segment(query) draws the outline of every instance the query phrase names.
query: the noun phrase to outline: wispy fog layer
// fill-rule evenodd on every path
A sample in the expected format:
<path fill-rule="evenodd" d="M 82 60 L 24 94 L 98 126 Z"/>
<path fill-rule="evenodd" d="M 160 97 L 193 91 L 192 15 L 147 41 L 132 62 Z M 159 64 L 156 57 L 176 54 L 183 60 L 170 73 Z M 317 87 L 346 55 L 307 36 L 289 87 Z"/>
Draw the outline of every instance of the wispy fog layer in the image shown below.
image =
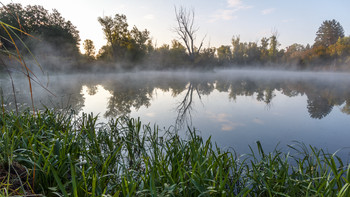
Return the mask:
<path fill-rule="evenodd" d="M 98 84 L 102 86 L 113 95 L 112 99 L 118 98 L 120 102 L 123 100 L 131 105 L 125 108 L 147 104 L 142 102 L 135 104 L 134 101 L 143 101 L 151 96 L 153 90 L 157 88 L 166 91 L 171 91 L 175 96 L 187 90 L 190 83 L 192 88 L 200 94 L 209 95 L 214 89 L 224 92 L 230 92 L 231 95 L 249 95 L 258 94 L 267 90 L 282 90 L 288 95 L 297 94 L 317 95 L 327 97 L 331 96 L 338 98 L 337 104 L 341 104 L 350 98 L 350 74 L 345 73 L 323 72 L 309 72 L 270 70 L 248 69 L 233 69 L 221 70 L 217 70 L 204 72 L 188 71 L 144 71 L 136 72 L 81 74 L 60 74 L 42 75 L 38 74 L 38 79 L 43 86 L 47 87 L 48 91 L 33 82 L 33 93 L 35 102 L 37 106 L 46 106 L 59 105 L 55 107 L 75 106 L 78 111 L 84 104 L 84 99 L 82 93 L 82 87 L 86 86 L 92 95 Z M 22 75 L 13 73 L 16 92 L 18 98 L 18 102 L 30 103 L 30 94 L 27 78 Z M 8 102 L 12 102 L 12 89 L 9 77 L 3 74 L 1 80 L 1 87 Z M 329 90 L 328 96 L 324 91 Z"/>

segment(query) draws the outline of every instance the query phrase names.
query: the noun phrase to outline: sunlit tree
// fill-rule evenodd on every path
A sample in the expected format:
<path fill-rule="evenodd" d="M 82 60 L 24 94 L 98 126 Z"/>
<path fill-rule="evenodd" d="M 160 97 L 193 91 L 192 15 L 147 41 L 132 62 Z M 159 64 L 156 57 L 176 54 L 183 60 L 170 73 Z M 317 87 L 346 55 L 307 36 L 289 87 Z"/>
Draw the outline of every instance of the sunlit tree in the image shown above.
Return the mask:
<path fill-rule="evenodd" d="M 230 62 L 232 58 L 232 53 L 231 48 L 230 46 L 222 45 L 218 48 L 217 49 L 217 54 L 219 62 L 223 64 L 226 64 Z"/>
<path fill-rule="evenodd" d="M 131 30 L 128 30 L 128 26 L 126 15 L 116 14 L 113 19 L 111 16 L 99 17 L 98 20 L 102 27 L 107 43 L 104 49 L 97 57 L 102 57 L 107 58 L 103 60 L 126 62 L 124 61 L 133 62 L 140 61 L 144 56 L 147 52 L 148 48 L 146 43 L 149 39 L 149 30 L 140 31 L 135 25 Z M 102 54 L 107 53 L 109 54 Z"/>
<path fill-rule="evenodd" d="M 88 39 L 87 39 L 85 40 L 84 41 L 83 46 L 85 51 L 85 55 L 89 58 L 92 59 L 96 58 L 94 57 L 95 55 L 95 47 L 92 40 Z"/>
<path fill-rule="evenodd" d="M 341 58 L 350 57 L 350 37 L 342 37 L 344 38 L 339 38 L 337 42 L 334 44 L 330 46 L 329 45 L 329 50 L 332 56 Z"/>
<path fill-rule="evenodd" d="M 278 50 L 278 46 L 279 48 L 280 44 L 277 39 L 278 35 L 277 31 L 273 33 L 269 39 L 270 42 L 269 45 L 268 53 L 271 61 L 274 62 L 277 60 L 278 52 L 279 52 Z"/>
<path fill-rule="evenodd" d="M 260 45 L 260 61 L 261 63 L 265 63 L 267 61 L 268 57 L 268 53 L 269 53 L 268 51 L 269 39 L 265 37 L 263 37 L 260 42 L 261 42 Z"/>

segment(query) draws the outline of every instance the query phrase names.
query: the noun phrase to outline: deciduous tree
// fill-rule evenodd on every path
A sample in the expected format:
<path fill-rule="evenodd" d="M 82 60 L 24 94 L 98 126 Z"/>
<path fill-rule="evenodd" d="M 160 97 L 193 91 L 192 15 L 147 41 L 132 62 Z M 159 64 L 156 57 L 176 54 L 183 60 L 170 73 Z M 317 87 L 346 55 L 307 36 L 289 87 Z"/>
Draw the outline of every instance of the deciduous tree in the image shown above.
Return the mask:
<path fill-rule="evenodd" d="M 85 55 L 90 59 L 94 59 L 95 57 L 94 58 L 95 54 L 95 47 L 92 40 L 88 39 L 87 39 L 85 40 L 84 41 L 83 46 L 85 51 Z"/>
<path fill-rule="evenodd" d="M 149 39 L 149 30 L 140 31 L 135 25 L 129 32 L 128 25 L 126 16 L 121 14 L 116 14 L 113 19 L 111 16 L 99 17 L 98 20 L 102 27 L 105 37 L 107 41 L 107 45 L 103 48 L 105 49 L 99 53 L 99 57 L 108 58 L 104 60 L 106 60 L 123 62 L 124 61 L 134 62 L 142 59 L 149 49 L 146 44 Z M 102 54 L 104 53 L 110 53 L 108 54 Z"/>
<path fill-rule="evenodd" d="M 217 54 L 219 62 L 219 63 L 224 64 L 226 64 L 230 62 L 232 58 L 232 53 L 231 48 L 230 46 L 222 45 L 218 48 L 217 49 Z"/>

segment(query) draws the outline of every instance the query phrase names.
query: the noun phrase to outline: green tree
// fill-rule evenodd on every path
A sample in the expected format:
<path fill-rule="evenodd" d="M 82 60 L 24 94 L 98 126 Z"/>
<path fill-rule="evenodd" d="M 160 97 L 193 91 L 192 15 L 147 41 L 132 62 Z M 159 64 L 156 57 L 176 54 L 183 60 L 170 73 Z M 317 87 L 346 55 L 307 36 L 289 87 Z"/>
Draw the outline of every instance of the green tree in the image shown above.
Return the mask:
<path fill-rule="evenodd" d="M 317 46 L 322 45 L 320 46 L 328 47 L 331 45 L 336 43 L 338 39 L 344 37 L 344 30 L 340 23 L 337 21 L 333 19 L 334 20 L 329 20 L 323 21 L 323 22 L 316 33 L 315 44 L 313 45 Z"/>
<path fill-rule="evenodd" d="M 257 43 L 255 42 L 249 42 L 246 46 L 246 52 L 245 50 L 246 58 L 246 62 L 250 64 L 258 62 L 260 58 L 260 51 Z"/>
<path fill-rule="evenodd" d="M 37 54 L 43 55 L 45 56 L 50 55 L 71 57 L 79 55 L 79 43 L 80 39 L 78 30 L 76 28 L 70 21 L 66 21 L 57 10 L 53 10 L 51 14 L 41 6 L 33 5 L 35 6 L 26 6 L 24 9 L 21 4 L 12 4 L 12 3 L 0 8 L 0 20 L 10 25 L 30 34 L 39 39 L 34 39 L 24 34 L 18 34 L 19 38 L 25 41 L 26 46 L 33 49 L 36 49 Z M 6 48 L 13 49 L 13 45 L 7 41 L 9 39 L 4 32 L 0 32 L 3 36 L 0 38 Z"/>
<path fill-rule="evenodd" d="M 237 64 L 241 64 L 243 63 L 243 59 L 244 53 L 243 45 L 240 41 L 240 36 L 233 36 L 232 39 L 232 43 L 231 41 L 233 48 L 233 52 L 232 50 L 233 56 L 233 62 Z"/>
<path fill-rule="evenodd" d="M 210 47 L 206 48 L 203 48 L 199 54 L 199 57 L 196 58 L 196 63 L 203 66 L 203 68 L 208 69 L 212 68 L 213 67 L 217 64 L 217 58 L 215 57 L 216 49 L 215 47 Z"/>
<path fill-rule="evenodd" d="M 268 59 L 269 50 L 268 52 L 269 39 L 265 37 L 263 37 L 260 42 L 261 42 L 260 49 L 260 62 L 262 63 L 266 63 L 266 62 Z"/>
<path fill-rule="evenodd" d="M 341 58 L 348 57 L 350 56 L 350 37 L 342 37 L 344 38 L 339 38 L 337 42 L 329 47 L 330 52 L 332 56 L 341 57 Z"/>
<path fill-rule="evenodd" d="M 277 39 L 277 32 L 276 32 L 275 33 L 274 32 L 270 38 L 269 37 L 270 44 L 269 42 L 269 47 L 268 52 L 270 59 L 271 62 L 276 62 L 278 55 L 278 51 L 279 53 L 278 49 L 279 45 L 280 45 Z"/>
<path fill-rule="evenodd" d="M 99 17 L 98 20 L 102 27 L 107 43 L 103 50 L 100 51 L 98 57 L 107 58 L 103 60 L 124 62 L 126 61 L 131 62 L 135 62 L 141 60 L 147 52 L 149 48 L 146 43 L 149 39 L 149 31 L 145 30 L 140 32 L 135 25 L 130 32 L 128 29 L 127 19 L 125 15 L 116 14 L 113 19 L 111 16 Z"/>
<path fill-rule="evenodd" d="M 110 47 L 110 50 L 104 50 L 104 52 L 107 52 L 112 54 L 105 55 L 103 56 L 112 58 L 111 61 L 117 61 L 115 60 L 123 61 L 125 58 L 126 53 L 129 42 L 130 34 L 128 30 L 128 26 L 127 19 L 125 15 L 116 14 L 113 18 L 109 16 L 101 17 L 97 18 L 102 27 L 105 37 L 107 41 L 107 46 Z"/>
<path fill-rule="evenodd" d="M 127 47 L 127 56 L 128 60 L 135 62 L 137 62 L 143 59 L 143 58 L 146 54 L 149 48 L 148 47 L 146 43 L 150 38 L 149 37 L 149 32 L 147 29 L 143 31 L 139 31 L 137 27 L 135 25 L 132 30 L 130 32 L 130 36 L 129 41 Z"/>
<path fill-rule="evenodd" d="M 95 54 L 95 47 L 92 40 L 88 39 L 87 39 L 85 40 L 84 41 L 83 46 L 85 51 L 85 55 L 90 59 L 94 59 L 95 57 L 94 58 Z"/>
<path fill-rule="evenodd" d="M 232 56 L 231 47 L 229 46 L 222 45 L 218 48 L 217 49 L 217 53 L 218 59 L 220 64 L 226 64 L 230 62 L 232 58 Z"/>
<path fill-rule="evenodd" d="M 186 50 L 185 46 L 184 46 L 178 41 L 174 39 L 173 41 L 172 39 L 172 44 L 170 49 L 169 58 L 169 62 L 171 62 L 172 66 L 172 67 L 181 66 L 179 65 L 183 66 L 185 64 L 186 64 L 187 57 Z"/>

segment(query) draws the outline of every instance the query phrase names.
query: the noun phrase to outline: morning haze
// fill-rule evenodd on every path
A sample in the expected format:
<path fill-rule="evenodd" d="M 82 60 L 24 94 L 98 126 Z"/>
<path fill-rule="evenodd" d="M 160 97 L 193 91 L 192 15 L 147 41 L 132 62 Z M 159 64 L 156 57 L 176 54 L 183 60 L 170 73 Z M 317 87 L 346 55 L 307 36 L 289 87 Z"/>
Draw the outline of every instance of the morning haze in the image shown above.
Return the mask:
<path fill-rule="evenodd" d="M 349 164 L 350 88 L 350 37 L 347 32 L 350 28 L 344 8 L 349 2 L 308 1 L 302 8 L 298 3 L 230 0 L 224 1 L 178 1 L 171 3 L 152 0 L 146 6 L 144 2 L 129 1 L 117 6 L 110 1 L 103 1 L 98 5 L 88 1 L 80 5 L 81 15 L 72 15 L 71 7 L 64 9 L 57 4 L 44 2 L 40 6 L 26 2 L 3 4 L 0 10 L 0 95 L 1 102 L 0 171 L 4 178 L 0 177 L 0 196 L 9 191 L 9 195 L 86 196 L 131 196 L 146 195 L 197 196 L 201 195 L 264 196 L 273 195 L 302 196 L 310 195 L 349 196 Z M 96 11 L 105 7 L 106 11 L 96 16 Z M 90 34 L 86 31 L 84 23 L 90 24 Z M 299 12 L 291 13 L 291 8 L 299 8 Z M 117 11 L 111 13 L 111 6 Z"/>

